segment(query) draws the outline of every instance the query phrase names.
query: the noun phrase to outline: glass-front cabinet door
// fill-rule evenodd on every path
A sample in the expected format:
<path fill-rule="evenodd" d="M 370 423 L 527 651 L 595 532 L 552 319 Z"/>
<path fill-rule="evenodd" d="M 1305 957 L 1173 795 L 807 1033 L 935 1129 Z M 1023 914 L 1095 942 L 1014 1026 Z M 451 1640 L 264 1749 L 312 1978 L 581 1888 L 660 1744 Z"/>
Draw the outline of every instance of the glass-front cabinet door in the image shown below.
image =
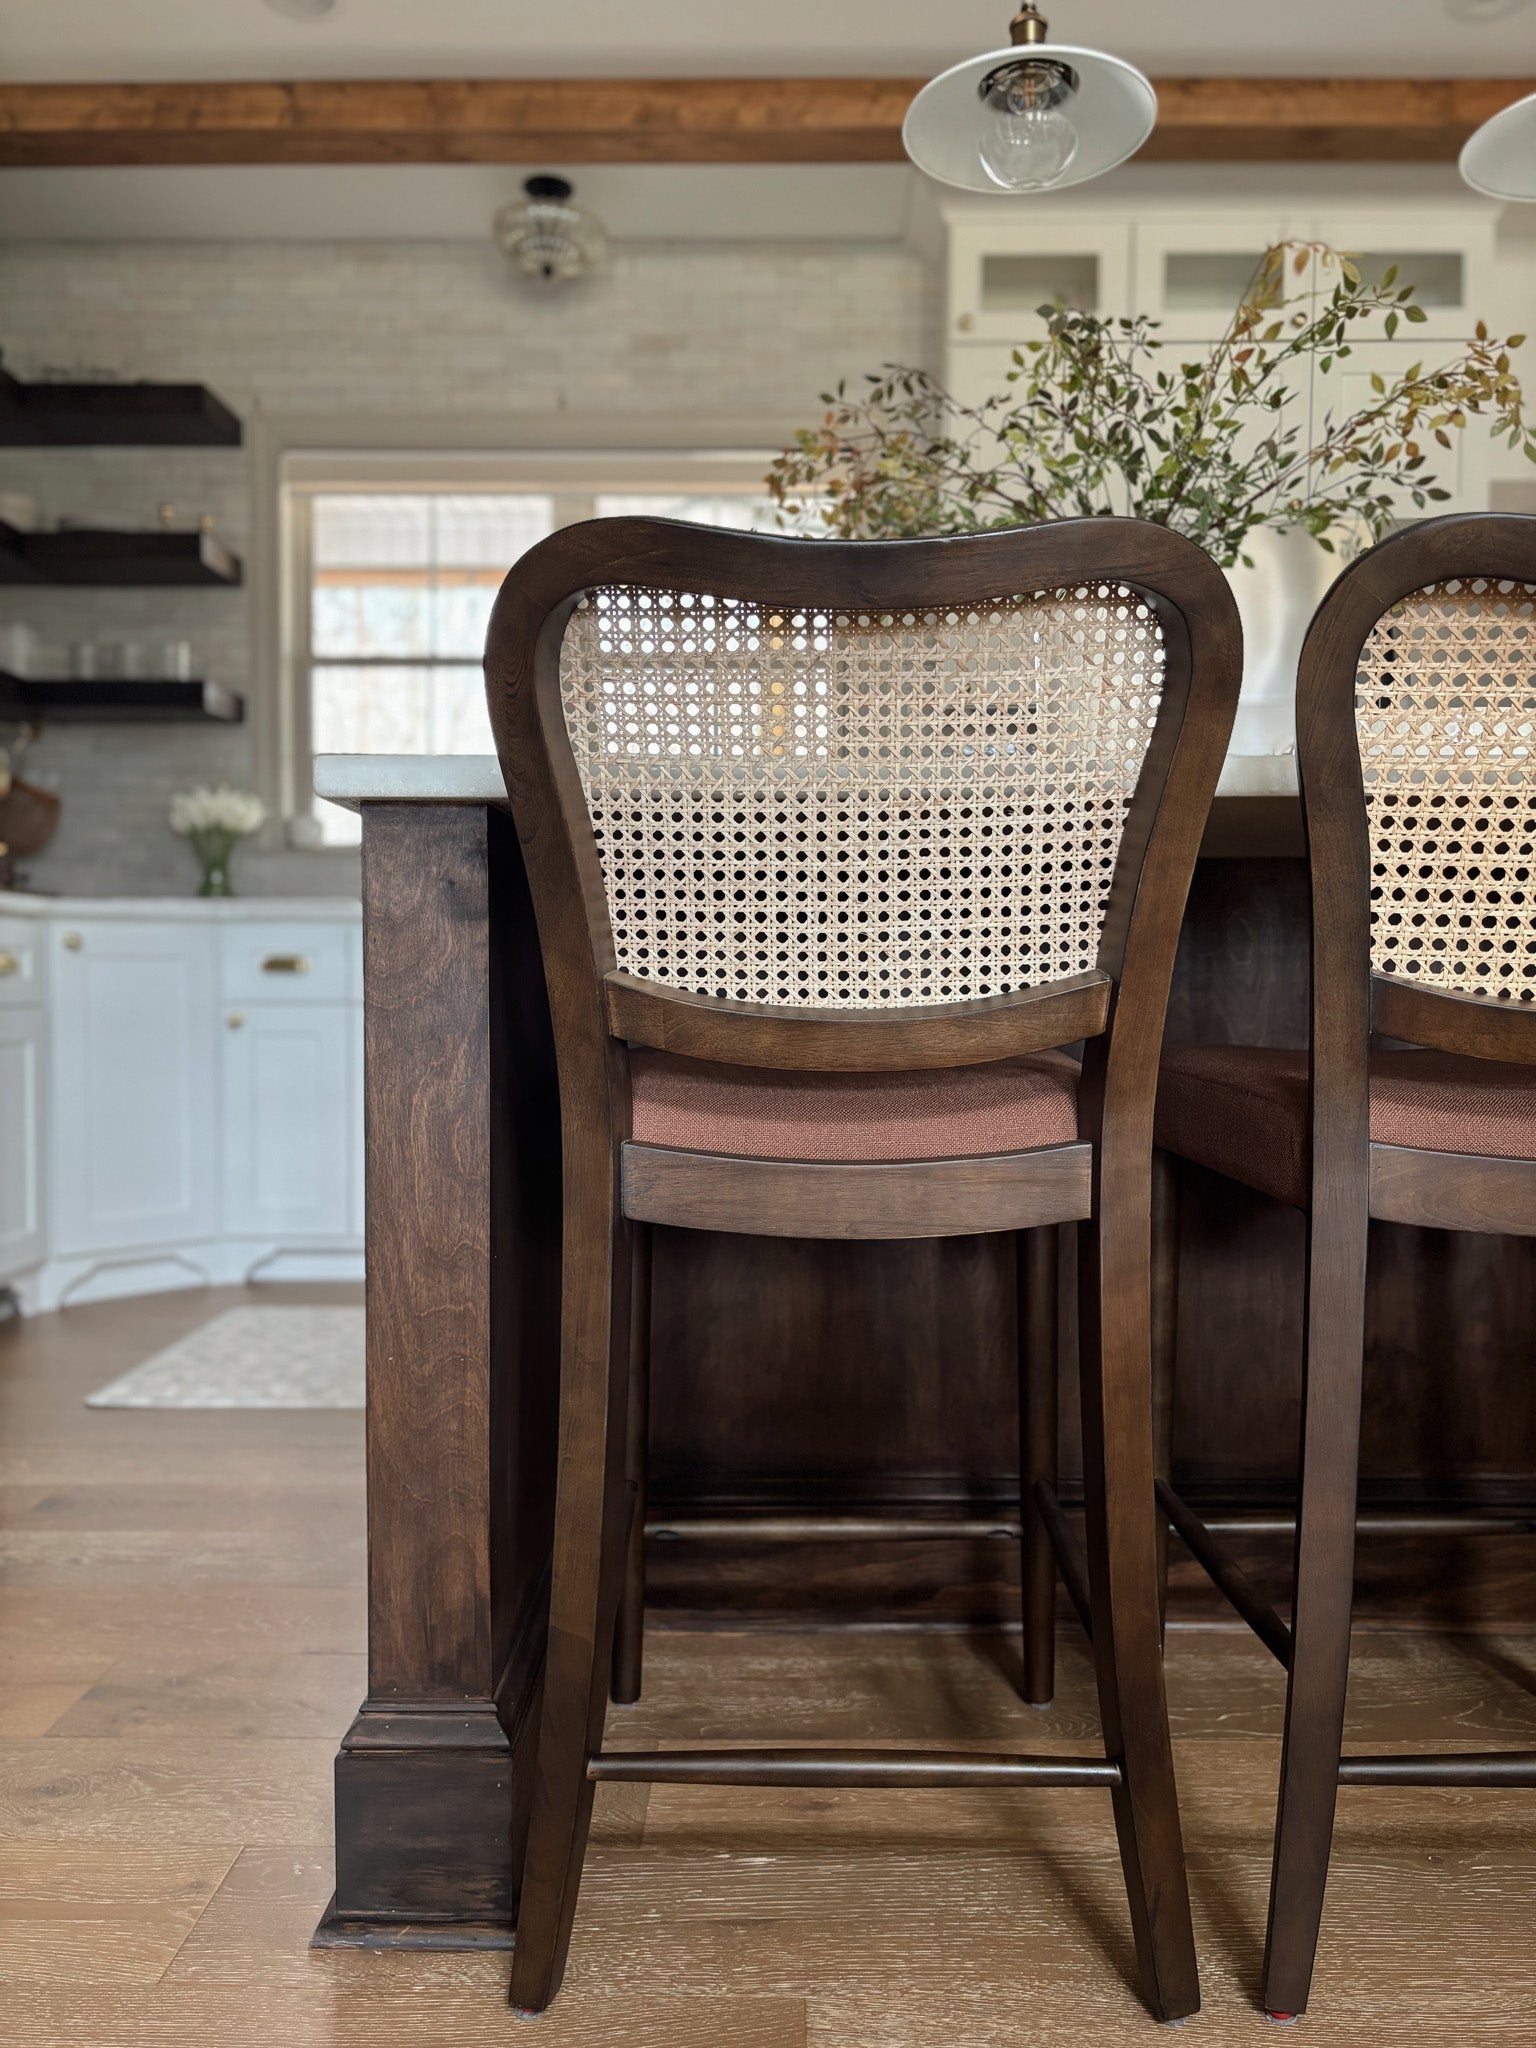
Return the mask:
<path fill-rule="evenodd" d="M 1252 285 L 1267 249 L 1279 240 L 1310 235 L 1310 220 L 1290 213 L 1227 214 L 1213 220 L 1208 209 L 1199 215 L 1144 218 L 1135 228 L 1133 278 L 1135 309 L 1160 324 L 1163 341 L 1216 341 L 1226 332 L 1235 310 Z"/>
<path fill-rule="evenodd" d="M 1043 333 L 1039 308 L 1058 303 L 1116 317 L 1130 308 L 1130 228 L 1121 222 L 1042 219 L 1036 211 L 987 206 L 976 211 L 957 209 L 945 214 L 949 229 L 949 279 L 947 339 L 950 346 L 987 342 L 1016 346 Z"/>
<path fill-rule="evenodd" d="M 1414 301 L 1425 311 L 1426 320 L 1400 328 L 1397 339 L 1418 353 L 1427 341 L 1464 341 L 1472 334 L 1480 317 L 1496 324 L 1499 310 L 1491 304 L 1491 271 L 1494 252 L 1494 224 L 1490 211 L 1473 201 L 1459 208 L 1377 211 L 1340 208 L 1320 212 L 1314 229 L 1319 238 L 1350 254 L 1366 282 L 1379 282 L 1391 267 L 1397 271 L 1393 289 L 1414 285 Z"/>

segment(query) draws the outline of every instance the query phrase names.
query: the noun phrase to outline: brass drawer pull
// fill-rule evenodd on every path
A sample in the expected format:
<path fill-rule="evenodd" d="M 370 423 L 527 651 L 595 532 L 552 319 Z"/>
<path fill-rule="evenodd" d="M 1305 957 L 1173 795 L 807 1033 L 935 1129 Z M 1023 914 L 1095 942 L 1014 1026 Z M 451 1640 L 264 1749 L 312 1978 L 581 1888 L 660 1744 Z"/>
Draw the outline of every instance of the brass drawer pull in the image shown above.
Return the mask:
<path fill-rule="evenodd" d="M 262 959 L 261 968 L 262 973 L 301 975 L 308 974 L 311 970 L 310 960 L 302 954 L 274 954 Z"/>
<path fill-rule="evenodd" d="M 21 972 L 21 962 L 17 955 L 8 951 L 0 951 L 0 976 L 7 976 Z"/>
<path fill-rule="evenodd" d="M 63 934 L 62 943 L 65 949 L 74 952 L 81 950 L 83 946 L 83 937 L 79 932 L 69 931 Z"/>

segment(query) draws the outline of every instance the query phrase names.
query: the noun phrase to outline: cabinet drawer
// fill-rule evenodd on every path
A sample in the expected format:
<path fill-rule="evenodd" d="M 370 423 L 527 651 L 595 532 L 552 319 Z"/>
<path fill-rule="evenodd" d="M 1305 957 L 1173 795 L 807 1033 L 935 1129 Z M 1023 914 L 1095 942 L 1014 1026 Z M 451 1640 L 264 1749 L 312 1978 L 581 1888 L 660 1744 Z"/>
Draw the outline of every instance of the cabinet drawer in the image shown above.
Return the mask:
<path fill-rule="evenodd" d="M 342 1001 L 348 998 L 355 935 L 351 926 L 333 923 L 303 925 L 285 922 L 233 925 L 222 933 L 222 993 L 225 1003 Z"/>
<path fill-rule="evenodd" d="M 43 1001 L 42 975 L 44 954 L 41 940 L 44 927 L 27 920 L 0 917 L 0 1006 L 37 1005 Z"/>

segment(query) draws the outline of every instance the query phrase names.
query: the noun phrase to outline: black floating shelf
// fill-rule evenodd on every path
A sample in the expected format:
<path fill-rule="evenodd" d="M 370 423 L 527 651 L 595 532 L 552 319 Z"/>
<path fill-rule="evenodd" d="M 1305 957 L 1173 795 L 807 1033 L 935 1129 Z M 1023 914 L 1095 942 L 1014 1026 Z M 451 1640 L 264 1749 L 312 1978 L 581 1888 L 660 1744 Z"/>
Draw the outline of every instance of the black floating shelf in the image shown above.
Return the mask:
<path fill-rule="evenodd" d="M 195 721 L 244 722 L 245 699 L 214 681 L 90 679 L 54 682 L 25 678 L 0 671 L 0 720 L 12 723 L 107 723 Z"/>
<path fill-rule="evenodd" d="M 230 587 L 242 583 L 242 562 L 215 536 L 207 532 L 124 531 L 81 527 L 33 533 L 0 526 L 0 581 L 83 587 Z"/>
<path fill-rule="evenodd" d="M 0 520 L 0 585 L 36 585 L 46 580 L 27 558 L 26 545 L 32 536 Z"/>
<path fill-rule="evenodd" d="M 23 382 L 0 369 L 0 446 L 239 446 L 242 441 L 242 422 L 221 400 L 201 384 Z"/>

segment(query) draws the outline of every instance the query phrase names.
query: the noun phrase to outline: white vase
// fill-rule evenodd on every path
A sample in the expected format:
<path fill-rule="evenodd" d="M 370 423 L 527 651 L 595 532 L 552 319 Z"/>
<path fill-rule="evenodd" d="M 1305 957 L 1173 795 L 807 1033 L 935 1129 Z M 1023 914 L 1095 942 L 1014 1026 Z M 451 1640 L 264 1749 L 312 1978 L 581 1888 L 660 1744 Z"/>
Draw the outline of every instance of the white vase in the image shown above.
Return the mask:
<path fill-rule="evenodd" d="M 1308 625 L 1320 599 L 1342 566 L 1338 555 L 1327 554 L 1303 528 L 1283 530 L 1265 527 L 1249 533 L 1243 549 L 1255 566 L 1238 566 L 1226 572 L 1241 618 L 1244 640 L 1244 675 L 1230 749 L 1235 756 L 1292 753 L 1295 745 L 1295 694 L 1298 663 Z"/>

